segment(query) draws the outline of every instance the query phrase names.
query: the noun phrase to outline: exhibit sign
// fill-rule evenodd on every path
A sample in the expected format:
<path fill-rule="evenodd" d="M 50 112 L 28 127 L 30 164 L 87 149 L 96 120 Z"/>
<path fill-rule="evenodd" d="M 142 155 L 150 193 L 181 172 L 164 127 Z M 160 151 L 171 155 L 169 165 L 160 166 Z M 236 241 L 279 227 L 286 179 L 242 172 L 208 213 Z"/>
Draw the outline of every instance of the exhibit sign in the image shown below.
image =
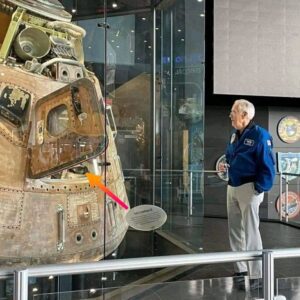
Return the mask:
<path fill-rule="evenodd" d="M 279 173 L 283 173 L 282 177 L 286 180 L 289 181 L 293 180 L 293 179 L 297 178 L 297 175 L 300 175 L 300 153 L 286 152 L 288 153 L 281 152 L 277 152 L 277 159 L 278 169 Z"/>
<path fill-rule="evenodd" d="M 167 215 L 165 211 L 161 208 L 157 206 L 153 205 L 141 205 L 135 207 L 130 210 L 126 216 L 126 218 L 128 225 L 137 230 L 144 231 L 149 231 L 154 230 L 160 227 L 165 223 L 167 219 Z"/>
<path fill-rule="evenodd" d="M 293 192 L 288 192 L 287 199 L 286 198 L 286 194 L 285 192 L 277 199 L 276 204 L 276 209 L 279 214 L 280 206 L 280 200 L 281 202 L 281 207 L 282 205 L 281 213 L 282 217 L 285 217 L 287 213 L 287 216 L 292 219 L 298 216 L 300 211 L 300 202 L 299 195 Z M 286 207 L 286 199 L 287 201 L 287 210 Z"/>

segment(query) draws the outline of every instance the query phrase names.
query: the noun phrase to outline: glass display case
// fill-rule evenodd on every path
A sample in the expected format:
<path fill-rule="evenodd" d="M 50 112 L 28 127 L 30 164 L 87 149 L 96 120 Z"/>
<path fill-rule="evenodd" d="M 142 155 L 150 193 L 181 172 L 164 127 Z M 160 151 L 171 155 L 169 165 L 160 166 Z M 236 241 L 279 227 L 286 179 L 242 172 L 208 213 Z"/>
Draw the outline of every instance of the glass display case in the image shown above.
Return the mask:
<path fill-rule="evenodd" d="M 202 251 L 203 183 L 204 77 L 204 2 L 184 0 L 168 1 L 100 1 L 82 6 L 80 1 L 39 0 L 36 6 L 29 1 L 0 1 L 0 133 L 2 157 L 2 167 L 0 191 L 2 220 L 0 233 L 2 260 L 10 265 L 73 262 L 115 258 L 192 253 Z M 89 282 L 97 279 L 73 275 L 72 279 L 31 278 L 29 283 L 32 296 L 39 292 L 56 292 L 57 288 L 69 290 L 76 286 L 87 287 Z M 142 205 L 155 206 L 162 210 L 143 215 L 142 222 L 154 222 L 160 212 L 166 214 L 166 223 L 141 232 L 128 225 L 127 212 Z M 125 284 L 130 280 L 111 273 L 107 279 Z M 135 279 L 151 274 L 151 269 L 145 273 L 129 275 Z M 126 205 L 120 207 L 118 200 Z M 87 174 L 94 174 L 93 180 Z"/>

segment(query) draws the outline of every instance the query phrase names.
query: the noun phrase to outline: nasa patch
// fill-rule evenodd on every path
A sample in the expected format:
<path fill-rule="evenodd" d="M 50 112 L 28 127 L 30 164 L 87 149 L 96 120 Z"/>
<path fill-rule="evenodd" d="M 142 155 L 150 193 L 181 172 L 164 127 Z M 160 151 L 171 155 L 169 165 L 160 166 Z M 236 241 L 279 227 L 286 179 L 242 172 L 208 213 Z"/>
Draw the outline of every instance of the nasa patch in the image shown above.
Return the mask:
<path fill-rule="evenodd" d="M 245 145 L 249 146 L 253 146 L 254 144 L 254 140 L 250 139 L 245 139 L 244 142 Z"/>

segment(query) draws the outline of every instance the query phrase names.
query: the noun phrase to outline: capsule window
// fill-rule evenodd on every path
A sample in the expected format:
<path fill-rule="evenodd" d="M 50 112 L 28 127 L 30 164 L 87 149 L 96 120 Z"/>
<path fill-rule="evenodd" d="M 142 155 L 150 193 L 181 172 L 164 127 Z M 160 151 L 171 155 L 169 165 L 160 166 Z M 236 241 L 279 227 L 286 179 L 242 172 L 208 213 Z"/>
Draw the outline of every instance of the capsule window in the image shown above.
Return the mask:
<path fill-rule="evenodd" d="M 67 107 L 66 105 L 60 105 L 56 107 L 49 111 L 47 118 L 47 131 L 53 136 L 58 136 L 65 132 L 67 130 L 69 122 L 69 117 Z"/>

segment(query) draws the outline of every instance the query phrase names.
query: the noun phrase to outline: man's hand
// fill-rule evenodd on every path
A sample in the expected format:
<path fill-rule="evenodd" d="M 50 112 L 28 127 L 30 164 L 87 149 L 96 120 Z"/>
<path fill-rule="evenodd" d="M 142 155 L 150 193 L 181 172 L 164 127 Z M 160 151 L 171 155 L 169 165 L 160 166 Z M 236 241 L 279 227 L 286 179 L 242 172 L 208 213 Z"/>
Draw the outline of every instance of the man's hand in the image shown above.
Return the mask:
<path fill-rule="evenodd" d="M 230 164 L 224 163 L 220 163 L 218 166 L 218 171 L 223 172 L 224 173 L 228 171 L 229 165 Z"/>

